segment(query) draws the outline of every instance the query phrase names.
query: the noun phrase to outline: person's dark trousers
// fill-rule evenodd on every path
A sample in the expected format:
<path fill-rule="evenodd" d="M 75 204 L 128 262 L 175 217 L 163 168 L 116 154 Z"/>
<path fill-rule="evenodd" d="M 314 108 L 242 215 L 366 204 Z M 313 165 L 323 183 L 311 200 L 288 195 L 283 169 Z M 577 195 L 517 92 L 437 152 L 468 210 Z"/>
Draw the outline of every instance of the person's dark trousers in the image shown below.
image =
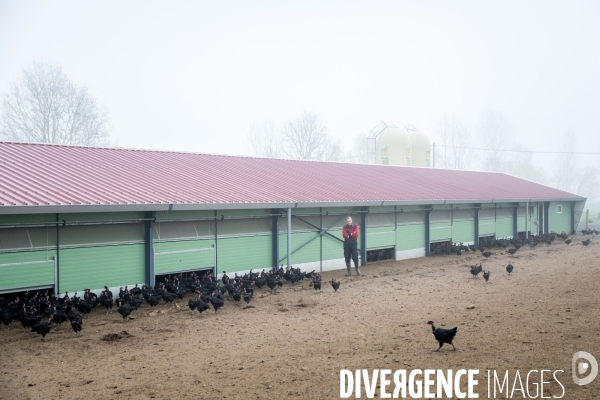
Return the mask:
<path fill-rule="evenodd" d="M 357 275 L 360 275 L 358 260 L 358 256 L 357 241 L 351 240 L 344 240 L 344 255 L 348 273 L 347 274 L 348 276 L 351 275 L 351 266 L 350 261 L 353 260 Z"/>

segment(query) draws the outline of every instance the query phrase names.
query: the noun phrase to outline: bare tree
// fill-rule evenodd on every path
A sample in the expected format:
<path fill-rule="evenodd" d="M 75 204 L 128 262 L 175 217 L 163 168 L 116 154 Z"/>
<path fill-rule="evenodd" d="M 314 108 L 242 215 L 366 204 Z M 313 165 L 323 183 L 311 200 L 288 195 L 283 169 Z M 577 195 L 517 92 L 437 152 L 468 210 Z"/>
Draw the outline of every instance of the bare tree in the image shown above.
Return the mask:
<path fill-rule="evenodd" d="M 542 171 L 535 166 L 532 156 L 533 153 L 527 151 L 529 148 L 520 144 L 515 143 L 510 147 L 515 151 L 511 154 L 509 154 L 507 165 L 503 172 L 509 173 L 518 177 L 542 184 L 546 184 L 547 180 Z"/>
<path fill-rule="evenodd" d="M 502 113 L 495 111 L 486 111 L 480 118 L 477 131 L 482 148 L 491 149 L 483 154 L 482 166 L 484 170 L 500 172 L 509 169 L 508 162 L 508 155 L 506 151 L 509 147 L 513 140 L 512 128 L 509 122 Z"/>
<path fill-rule="evenodd" d="M 255 122 L 251 125 L 247 137 L 252 155 L 260 157 L 275 158 L 283 158 L 285 155 L 283 148 L 282 140 L 279 126 L 273 121 L 264 121 L 260 123 Z"/>
<path fill-rule="evenodd" d="M 289 158 L 307 160 L 336 160 L 340 158 L 342 150 L 341 143 L 330 138 L 327 132 L 326 126 L 316 113 L 308 112 L 303 112 L 297 119 L 289 121 L 284 127 L 283 132 L 286 153 Z"/>
<path fill-rule="evenodd" d="M 596 199 L 599 193 L 600 182 L 598 169 L 594 166 L 586 165 L 582 170 L 578 172 L 575 181 L 575 187 L 576 193 L 587 198 L 591 203 Z"/>
<path fill-rule="evenodd" d="M 2 106 L 0 124 L 0 137 L 8 140 L 34 142 L 57 143 L 77 145 L 107 145 L 111 127 L 106 111 L 97 105 L 96 99 L 89 94 L 86 88 L 76 86 L 62 70 L 60 66 L 39 62 L 35 62 L 23 69 L 22 81 L 10 83 L 8 90 L 2 97 Z"/>
<path fill-rule="evenodd" d="M 441 156 L 436 156 L 437 161 L 442 168 L 456 169 L 461 170 L 470 168 L 477 158 L 477 156 L 473 148 L 473 141 L 470 134 L 462 122 L 454 118 L 446 116 L 438 121 L 438 132 L 442 140 L 441 149 L 437 149 Z"/>
<path fill-rule="evenodd" d="M 553 161 L 555 183 L 556 187 L 562 190 L 571 191 L 576 181 L 576 160 L 574 152 L 576 151 L 577 137 L 575 133 L 572 129 L 569 129 L 564 132 L 559 141 L 559 145 L 558 149 L 561 153 L 556 155 L 554 162 Z"/>
<path fill-rule="evenodd" d="M 370 161 L 368 160 L 367 147 L 367 133 L 363 132 L 355 136 L 354 140 L 350 143 L 350 147 L 345 151 L 346 155 L 339 160 L 345 162 L 361 164 L 366 164 Z"/>

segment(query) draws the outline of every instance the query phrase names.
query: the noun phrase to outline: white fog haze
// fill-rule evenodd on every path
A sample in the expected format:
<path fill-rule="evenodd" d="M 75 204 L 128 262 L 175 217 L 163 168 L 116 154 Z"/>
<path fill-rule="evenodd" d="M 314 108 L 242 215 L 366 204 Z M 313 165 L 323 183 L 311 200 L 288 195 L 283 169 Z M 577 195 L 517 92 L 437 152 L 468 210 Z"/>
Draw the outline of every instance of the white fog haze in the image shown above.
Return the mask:
<path fill-rule="evenodd" d="M 0 368 L 0 400 L 41 399 L 362 399 L 385 398 L 553 399 L 600 400 L 600 0 L 0 0 Z"/>
<path fill-rule="evenodd" d="M 112 128 L 109 139 L 111 146 L 239 155 L 255 155 L 248 139 L 253 130 L 267 130 L 276 138 L 304 115 L 314 115 L 328 140 L 327 159 L 350 162 L 363 162 L 361 139 L 382 120 L 391 125 L 414 125 L 436 143 L 436 167 L 498 170 L 590 197 L 588 206 L 597 196 L 600 143 L 600 3 L 595 1 L 559 2 L 476 1 L 426 2 L 363 1 L 239 2 L 130 2 L 2 1 L 0 5 L 0 94 L 6 94 L 12 82 L 20 81 L 23 69 L 35 61 L 58 66 L 77 85 L 86 89 L 109 116 Z M 440 157 L 445 134 L 456 147 L 471 148 Z M 569 149 L 571 154 L 541 154 Z M 476 150 L 494 148 L 497 152 Z"/>

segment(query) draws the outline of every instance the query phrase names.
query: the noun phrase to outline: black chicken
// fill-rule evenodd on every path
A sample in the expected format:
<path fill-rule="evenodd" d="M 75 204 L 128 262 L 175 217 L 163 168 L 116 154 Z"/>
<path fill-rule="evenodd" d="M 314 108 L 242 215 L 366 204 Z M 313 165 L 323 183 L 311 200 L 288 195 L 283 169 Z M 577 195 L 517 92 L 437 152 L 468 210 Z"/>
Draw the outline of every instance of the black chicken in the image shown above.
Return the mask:
<path fill-rule="evenodd" d="M 196 303 L 194 298 L 190 298 L 188 302 L 188 306 L 191 311 L 192 316 L 195 313 Z"/>
<path fill-rule="evenodd" d="M 294 274 L 290 274 L 287 279 L 291 282 L 292 286 L 301 279 L 296 275 Z"/>
<path fill-rule="evenodd" d="M 112 297 L 104 296 L 106 297 L 101 297 L 101 303 L 107 311 L 106 310 L 106 314 L 112 313 L 113 304 L 114 302 Z"/>
<path fill-rule="evenodd" d="M 572 239 L 567 239 L 569 240 L 565 240 L 564 243 L 568 245 L 572 242 Z"/>
<path fill-rule="evenodd" d="M 338 288 L 339 290 L 340 285 L 340 281 L 334 281 L 332 278 L 331 285 L 334 290 L 334 292 L 337 292 Z"/>
<path fill-rule="evenodd" d="M 57 330 L 61 325 L 61 324 L 67 321 L 68 320 L 67 316 L 64 312 L 60 311 L 57 311 L 55 307 L 55 311 L 53 315 L 53 321 L 57 326 Z"/>
<path fill-rule="evenodd" d="M 313 284 L 315 291 L 321 291 L 322 284 L 320 275 L 313 275 L 312 278 L 313 280 Z"/>
<path fill-rule="evenodd" d="M 485 258 L 489 258 L 492 254 L 493 256 L 493 253 L 486 251 L 487 252 L 483 252 L 482 254 Z"/>
<path fill-rule="evenodd" d="M 581 242 L 583 246 L 588 246 L 591 242 L 591 240 L 589 239 L 586 240 Z"/>
<path fill-rule="evenodd" d="M 4 330 L 9 330 L 9 326 L 12 321 L 12 316 L 9 312 L 4 310 L 0 310 L 0 319 L 4 325 Z"/>
<path fill-rule="evenodd" d="M 270 288 L 272 294 L 274 294 L 277 286 L 277 280 L 274 278 L 270 276 L 267 276 L 266 281 L 267 286 Z"/>
<path fill-rule="evenodd" d="M 252 293 L 251 292 L 247 292 L 246 289 L 244 289 L 243 294 L 244 301 L 245 301 L 247 305 L 250 303 L 252 297 Z"/>
<path fill-rule="evenodd" d="M 508 249 L 507 252 L 512 255 L 514 255 L 517 251 L 518 249 L 516 248 L 512 248 L 514 249 Z"/>
<path fill-rule="evenodd" d="M 197 309 L 201 317 L 202 312 L 210 308 L 201 298 L 199 293 L 196 299 L 190 299 L 188 303 L 188 305 L 192 313 L 192 316 L 195 312 L 195 309 Z"/>
<path fill-rule="evenodd" d="M 134 288 L 131 289 L 131 291 L 132 295 L 137 296 L 139 296 L 142 292 L 140 288 L 139 289 L 138 284 L 136 284 Z"/>
<path fill-rule="evenodd" d="M 218 309 L 224 306 L 224 300 L 219 296 L 215 296 L 214 291 L 213 293 L 209 300 L 213 307 L 215 311 L 215 315 L 217 313 Z"/>
<path fill-rule="evenodd" d="M 70 314 L 69 317 L 70 322 L 73 330 L 76 334 L 77 338 L 81 336 L 82 326 L 82 315 L 80 314 Z"/>
<path fill-rule="evenodd" d="M 129 315 L 133 312 L 133 308 L 128 306 L 123 305 L 123 303 L 119 300 L 117 303 L 118 309 L 117 309 L 120 315 L 121 314 L 123 319 L 122 322 L 125 322 L 126 318 L 127 320 L 129 319 Z"/>
<path fill-rule="evenodd" d="M 25 308 L 23 314 L 21 318 L 22 326 L 26 329 L 33 329 L 34 326 L 41 322 L 41 316 L 35 315 L 34 313 L 25 311 Z"/>
<path fill-rule="evenodd" d="M 203 312 L 211 308 L 210 307 L 210 306 L 199 297 L 198 297 L 196 301 L 196 308 L 198 311 L 200 316 L 201 316 Z"/>
<path fill-rule="evenodd" d="M 141 305 L 142 301 L 141 299 L 137 299 L 132 297 L 131 296 L 128 302 L 129 302 L 130 307 L 132 307 L 134 311 L 138 309 Z"/>
<path fill-rule="evenodd" d="M 313 274 L 315 273 L 315 270 L 314 270 L 311 272 L 305 273 L 304 276 L 306 279 L 311 279 Z"/>
<path fill-rule="evenodd" d="M 513 268 L 514 268 L 512 264 L 509 263 L 506 267 L 506 270 L 510 276 L 511 272 L 512 274 Z"/>
<path fill-rule="evenodd" d="M 39 323 L 34 326 L 32 330 L 32 331 L 41 335 L 42 335 L 42 340 L 46 342 L 46 334 L 50 332 L 52 323 L 53 316 L 52 314 L 49 318 L 48 322 L 44 323 Z"/>
<path fill-rule="evenodd" d="M 80 301 L 76 306 L 76 307 L 80 312 L 84 314 L 84 318 L 89 318 L 89 315 L 92 310 L 93 306 L 90 302 L 86 301 Z"/>
<path fill-rule="evenodd" d="M 488 282 L 490 276 L 490 272 L 488 271 L 484 271 L 483 276 L 486 282 Z"/>
<path fill-rule="evenodd" d="M 148 308 L 154 307 L 160 302 L 161 298 L 161 296 L 159 295 L 148 295 L 145 299 L 149 305 Z"/>
<path fill-rule="evenodd" d="M 481 262 L 479 266 L 472 266 L 470 272 L 473 276 L 473 277 L 477 277 L 480 272 L 481 274 L 482 268 Z"/>
<path fill-rule="evenodd" d="M 163 292 L 161 296 L 162 296 L 162 298 L 165 302 L 164 306 L 166 307 L 167 306 L 169 302 L 173 302 L 174 298 L 178 296 L 175 294 L 164 291 Z"/>
<path fill-rule="evenodd" d="M 453 329 L 448 329 L 436 328 L 433 321 L 429 321 L 426 323 L 432 327 L 432 333 L 438 342 L 440 347 L 434 352 L 438 352 L 442 347 L 444 343 L 452 345 L 453 349 L 456 350 L 455 346 L 453 344 L 453 340 L 457 332 L 457 327 L 451 328 Z"/>
<path fill-rule="evenodd" d="M 239 304 L 240 300 L 241 302 L 242 295 L 242 291 L 238 288 L 237 288 L 233 290 L 232 297 L 235 302 L 235 304 Z"/>

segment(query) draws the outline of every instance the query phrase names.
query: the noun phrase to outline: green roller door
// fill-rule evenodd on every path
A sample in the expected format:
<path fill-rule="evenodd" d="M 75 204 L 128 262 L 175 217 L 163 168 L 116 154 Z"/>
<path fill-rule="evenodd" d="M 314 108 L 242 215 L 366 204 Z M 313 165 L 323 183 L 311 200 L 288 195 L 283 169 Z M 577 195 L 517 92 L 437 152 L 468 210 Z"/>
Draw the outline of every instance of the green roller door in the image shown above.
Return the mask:
<path fill-rule="evenodd" d="M 496 208 L 496 237 L 499 238 L 513 237 L 514 233 L 513 216 L 514 209 L 511 207 L 505 206 L 507 207 Z"/>
<path fill-rule="evenodd" d="M 415 224 L 411 225 L 398 225 L 398 239 L 396 247 L 396 251 L 419 249 L 425 248 L 425 224 Z"/>
<path fill-rule="evenodd" d="M 405 212 L 397 213 L 397 235 L 396 250 L 400 251 L 417 249 L 421 249 L 425 248 L 425 213 L 421 211 L 417 211 L 415 212 Z"/>
<path fill-rule="evenodd" d="M 384 213 L 369 213 L 367 216 L 367 250 L 372 250 L 393 247 L 395 246 L 396 238 L 394 215 L 393 211 Z"/>
<path fill-rule="evenodd" d="M 59 260 L 59 292 L 81 292 L 85 288 L 96 289 L 105 286 L 113 287 L 145 282 L 145 267 L 144 244 L 123 244 L 117 245 L 61 249 Z"/>
<path fill-rule="evenodd" d="M 548 231 L 551 232 L 561 233 L 562 232 L 570 233 L 572 229 L 572 213 L 571 209 L 573 206 L 573 202 L 550 202 L 548 213 Z"/>
<path fill-rule="evenodd" d="M 474 242 L 474 209 L 468 210 L 452 210 L 452 241 L 455 243 L 459 243 Z"/>
<path fill-rule="evenodd" d="M 218 221 L 217 226 L 218 235 L 217 246 L 217 273 L 243 271 L 251 269 L 256 270 L 266 269 L 272 267 L 272 224 L 270 218 L 253 218 L 251 219 L 235 219 Z M 256 215 L 254 211 L 251 215 Z"/>
<path fill-rule="evenodd" d="M 55 283 L 55 264 L 54 260 L 35 261 L 0 264 L 0 294 L 3 293 L 46 288 L 53 288 Z"/>
<path fill-rule="evenodd" d="M 490 236 L 495 235 L 496 230 L 495 217 L 495 207 L 482 207 L 479 211 L 479 237 L 486 236 Z"/>
<path fill-rule="evenodd" d="M 272 267 L 272 239 L 270 235 L 264 235 L 262 236 L 253 236 L 218 239 L 217 248 L 217 255 L 218 273 L 225 271 L 228 273 L 242 271 L 251 269 L 255 270 L 267 269 Z"/>
<path fill-rule="evenodd" d="M 449 208 L 442 210 L 434 210 L 430 212 L 430 242 L 434 242 L 447 241 L 452 239 L 452 212 Z"/>
<path fill-rule="evenodd" d="M 158 221 L 155 225 L 154 256 L 154 264 L 155 274 L 157 275 L 215 268 L 215 221 L 188 221 L 162 222 Z"/>
<path fill-rule="evenodd" d="M 54 288 L 55 282 L 55 265 L 54 261 L 55 251 L 55 228 L 6 228 L 0 230 L 0 293 L 4 293 L 45 288 Z M 42 216 L 19 216 L 0 216 L 1 223 L 42 222 L 47 219 Z"/>
<path fill-rule="evenodd" d="M 145 263 L 143 235 L 143 224 L 114 224 L 110 225 L 71 226 L 59 228 L 60 236 L 60 250 L 58 267 L 59 279 L 59 292 L 81 292 L 84 288 L 97 289 L 106 286 L 112 287 L 145 282 Z"/>
<path fill-rule="evenodd" d="M 167 242 L 160 243 L 160 246 L 155 244 L 154 262 L 155 274 L 161 274 L 213 268 L 215 264 L 215 256 L 214 239 L 201 239 L 194 240 Z"/>

